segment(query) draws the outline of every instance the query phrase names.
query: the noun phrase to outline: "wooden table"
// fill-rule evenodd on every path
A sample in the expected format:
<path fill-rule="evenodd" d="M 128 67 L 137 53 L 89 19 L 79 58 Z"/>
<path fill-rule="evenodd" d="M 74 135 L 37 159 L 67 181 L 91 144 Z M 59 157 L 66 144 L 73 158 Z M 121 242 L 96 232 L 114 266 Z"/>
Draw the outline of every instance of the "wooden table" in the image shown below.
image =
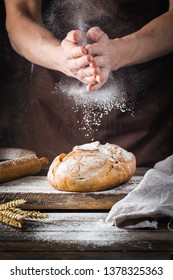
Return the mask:
<path fill-rule="evenodd" d="M 28 177 L 6 183 L 0 184 L 0 203 L 15 199 L 23 198 L 27 200 L 25 207 L 27 209 L 36 209 L 48 214 L 48 218 L 44 220 L 28 220 L 24 222 L 22 229 L 16 229 L 0 223 L 0 259 L 99 259 L 172 259 L 173 255 L 173 232 L 168 229 L 167 225 L 168 221 L 164 221 L 157 230 L 145 229 L 122 229 L 112 226 L 105 222 L 108 212 L 113 204 L 121 199 L 139 183 L 142 178 L 141 173 L 137 173 L 129 183 L 112 190 L 94 193 L 67 193 L 54 190 L 49 184 L 45 176 Z"/>

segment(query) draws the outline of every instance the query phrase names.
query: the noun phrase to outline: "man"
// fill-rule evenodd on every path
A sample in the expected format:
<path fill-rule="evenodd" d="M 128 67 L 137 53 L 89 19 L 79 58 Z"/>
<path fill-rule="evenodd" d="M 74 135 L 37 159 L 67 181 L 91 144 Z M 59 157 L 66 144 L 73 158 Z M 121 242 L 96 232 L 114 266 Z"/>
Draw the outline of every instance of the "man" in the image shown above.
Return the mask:
<path fill-rule="evenodd" d="M 35 149 L 38 154 L 44 154 L 53 159 L 58 153 L 69 151 L 74 145 L 96 140 L 118 144 L 136 154 L 138 166 L 151 165 L 157 161 L 169 155 L 173 152 L 172 144 L 173 140 L 172 130 L 173 126 L 172 99 L 173 94 L 172 78 L 169 70 L 173 63 L 173 11 L 173 0 L 167 1 L 155 0 L 151 1 L 137 0 L 114 0 L 102 1 L 69 1 L 13 0 L 15 1 L 5 0 L 7 16 L 6 26 L 12 46 L 20 54 L 33 63 L 42 67 L 35 66 L 32 75 L 31 111 L 31 148 Z M 82 106 L 75 112 L 73 103 L 66 89 L 62 90 L 62 86 L 73 80 L 77 89 L 80 82 L 85 83 L 88 91 L 96 91 L 108 84 L 110 73 L 118 88 L 121 93 L 119 108 L 113 108 L 109 114 L 104 116 L 98 129 L 93 128 L 91 132 L 86 135 L 83 130 L 79 130 L 83 117 L 83 110 Z M 86 37 L 90 44 L 82 45 L 83 35 L 79 30 L 82 22 L 82 28 L 87 32 Z M 123 113 L 122 106 L 127 109 Z M 134 110 L 127 110 L 132 106 Z"/>

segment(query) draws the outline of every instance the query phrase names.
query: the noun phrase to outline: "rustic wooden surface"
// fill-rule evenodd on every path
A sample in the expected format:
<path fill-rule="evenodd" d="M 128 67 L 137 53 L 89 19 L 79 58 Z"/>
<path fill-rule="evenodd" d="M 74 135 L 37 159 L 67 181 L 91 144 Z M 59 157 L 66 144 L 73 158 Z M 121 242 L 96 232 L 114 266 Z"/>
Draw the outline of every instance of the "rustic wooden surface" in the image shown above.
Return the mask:
<path fill-rule="evenodd" d="M 137 185 L 142 178 L 142 171 L 133 177 L 131 181 L 124 185 L 108 191 L 93 193 L 68 193 L 55 190 L 50 186 L 45 176 L 28 177 L 6 183 L 0 185 L 0 203 L 14 199 L 25 198 L 28 202 L 25 208 L 37 209 L 41 209 L 44 213 L 48 213 L 49 217 L 44 220 L 30 220 L 24 221 L 22 229 L 16 229 L 1 223 L 0 224 L 0 259 L 99 259 L 169 259 L 173 259 L 173 231 L 168 228 L 168 224 L 169 220 L 163 224 L 159 224 L 158 230 L 146 229 L 121 229 L 113 226 L 105 222 L 109 210 L 112 204 L 122 198 Z"/>
<path fill-rule="evenodd" d="M 52 188 L 47 180 L 46 176 L 29 176 L 13 181 L 0 184 L 0 204 L 7 201 L 24 198 L 27 202 L 24 207 L 28 209 L 79 209 L 100 209 L 109 210 L 112 206 L 115 203 L 127 195 L 131 190 L 135 188 L 142 178 L 142 176 L 135 176 L 127 183 L 113 189 L 99 192 L 82 193 L 76 192 L 68 192 L 56 190 Z"/>
<path fill-rule="evenodd" d="M 105 222 L 107 212 L 58 212 L 54 213 L 49 213 L 49 218 L 40 221 L 36 220 L 30 220 L 25 222 L 22 229 L 15 229 L 2 224 L 0 224 L 0 259 L 84 259 L 171 259 L 173 255 L 173 232 L 167 229 L 167 226 L 161 227 L 157 230 L 137 229 L 139 230 L 121 229 L 117 228 Z"/>

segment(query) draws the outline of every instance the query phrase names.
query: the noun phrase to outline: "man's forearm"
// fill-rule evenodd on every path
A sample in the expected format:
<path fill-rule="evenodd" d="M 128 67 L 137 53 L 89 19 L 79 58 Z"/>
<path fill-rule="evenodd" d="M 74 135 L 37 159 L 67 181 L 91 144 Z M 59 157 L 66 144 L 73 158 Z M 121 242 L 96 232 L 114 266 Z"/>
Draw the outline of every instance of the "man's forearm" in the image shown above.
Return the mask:
<path fill-rule="evenodd" d="M 59 62 L 62 56 L 61 53 L 60 42 L 54 38 L 52 34 L 48 30 L 44 28 L 41 22 L 41 0 L 33 0 L 26 2 L 22 0 L 14 0 L 12 3 L 11 0 L 5 0 L 7 17 L 6 18 L 6 26 L 9 37 L 11 44 L 16 51 L 17 52 L 31 62 L 53 70 L 61 70 L 62 63 Z"/>
<path fill-rule="evenodd" d="M 153 20 L 138 31 L 132 34 L 116 40 L 112 40 L 113 52 L 114 61 L 113 70 L 115 70 L 125 66 L 146 62 L 157 58 L 167 54 L 173 51 L 173 10 L 170 11 Z M 114 50 L 115 49 L 118 51 L 114 52 Z"/>
<path fill-rule="evenodd" d="M 55 62 L 57 61 L 56 56 L 62 57 L 58 53 L 60 50 L 60 42 L 53 37 L 51 33 L 39 24 L 35 22 L 24 16 L 25 17 L 21 16 L 24 18 L 16 19 L 15 26 L 7 26 L 7 28 L 11 44 L 16 51 L 17 52 L 31 62 L 45 67 L 51 69 L 55 70 L 59 70 L 59 65 Z M 13 32 L 13 28 L 15 28 L 15 32 Z"/>

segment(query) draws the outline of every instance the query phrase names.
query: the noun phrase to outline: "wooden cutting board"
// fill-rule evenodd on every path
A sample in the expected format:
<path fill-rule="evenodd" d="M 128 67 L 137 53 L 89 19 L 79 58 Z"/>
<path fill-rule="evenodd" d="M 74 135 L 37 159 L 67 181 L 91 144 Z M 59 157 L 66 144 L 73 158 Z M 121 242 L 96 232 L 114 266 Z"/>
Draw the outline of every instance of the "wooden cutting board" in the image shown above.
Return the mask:
<path fill-rule="evenodd" d="M 30 176 L 9 182 L 3 183 L 0 184 L 0 203 L 4 203 L 13 200 L 24 198 L 27 202 L 23 208 L 30 209 L 42 209 L 46 210 L 53 209 L 68 209 L 66 210 L 75 209 L 82 209 L 95 210 L 99 209 L 106 210 L 110 210 L 113 204 L 114 204 L 124 197 L 139 184 L 143 176 L 139 175 L 133 177 L 129 182 L 113 189 L 104 191 L 87 193 L 69 192 L 60 191 L 53 189 L 47 180 L 46 176 Z"/>

